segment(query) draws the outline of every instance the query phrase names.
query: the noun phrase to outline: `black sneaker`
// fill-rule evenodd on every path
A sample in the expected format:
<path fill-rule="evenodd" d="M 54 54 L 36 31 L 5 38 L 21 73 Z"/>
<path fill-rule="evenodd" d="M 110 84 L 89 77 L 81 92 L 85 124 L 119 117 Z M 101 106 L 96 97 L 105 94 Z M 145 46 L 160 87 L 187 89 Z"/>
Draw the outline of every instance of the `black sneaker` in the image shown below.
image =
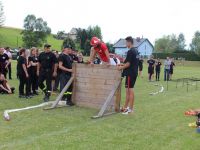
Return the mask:
<path fill-rule="evenodd" d="M 21 98 L 25 98 L 27 96 L 23 95 L 19 95 L 20 100 Z"/>
<path fill-rule="evenodd" d="M 67 100 L 66 105 L 70 106 L 74 106 L 75 105 L 72 101 L 68 101 Z"/>
<path fill-rule="evenodd" d="M 38 92 L 34 91 L 36 92 L 33 92 L 34 97 L 35 96 L 39 95 Z"/>
<path fill-rule="evenodd" d="M 48 102 L 49 100 L 49 96 L 45 95 L 44 99 L 43 97 L 44 102 Z"/>
<path fill-rule="evenodd" d="M 31 99 L 33 97 L 31 95 L 27 95 L 26 98 L 27 99 Z"/>

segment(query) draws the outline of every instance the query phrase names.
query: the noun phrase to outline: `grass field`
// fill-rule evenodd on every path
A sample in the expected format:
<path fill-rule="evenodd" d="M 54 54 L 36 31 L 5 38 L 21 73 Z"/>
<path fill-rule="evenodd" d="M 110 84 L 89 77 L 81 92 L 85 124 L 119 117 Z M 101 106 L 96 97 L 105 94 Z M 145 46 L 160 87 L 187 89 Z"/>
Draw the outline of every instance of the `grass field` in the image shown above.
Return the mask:
<path fill-rule="evenodd" d="M 188 94 L 185 87 L 180 86 L 176 89 L 174 81 L 169 83 L 169 90 L 166 92 L 166 82 L 162 81 L 160 82 L 165 88 L 164 93 L 152 96 L 148 94 L 159 89 L 152 84 L 147 81 L 147 68 L 145 65 L 145 75 L 144 79 L 138 78 L 135 89 L 136 96 L 135 107 L 135 111 L 134 115 L 125 116 L 121 114 L 118 114 L 100 119 L 94 120 L 90 119 L 90 117 L 96 114 L 98 110 L 77 107 L 67 108 L 62 108 L 49 111 L 44 111 L 40 108 L 21 112 L 11 113 L 11 121 L 7 122 L 2 119 L 0 121 L 0 149 L 29 150 L 41 149 L 64 150 L 120 150 L 199 150 L 200 144 L 199 140 L 200 135 L 196 133 L 195 129 L 188 127 L 188 123 L 196 121 L 196 118 L 192 117 L 185 117 L 183 112 L 191 108 L 196 108 L 200 107 L 200 82 L 198 90 L 195 90 L 195 86 L 190 86 Z M 38 104 L 42 102 L 42 95 L 41 95 L 30 100 L 18 100 L 18 93 L 14 95 L 0 95 L 0 113 L 3 114 L 4 109 L 19 108 Z M 182 66 L 177 66 L 174 71 L 175 73 L 174 78 L 189 77 L 200 77 L 200 62 L 187 62 Z M 9 82 L 16 87 L 18 86 L 18 82 L 16 78 Z M 122 100 L 125 100 L 124 87 L 122 93 Z M 15 73 L 15 63 L 13 63 L 13 78 Z M 163 80 L 163 73 L 161 77 Z"/>
<path fill-rule="evenodd" d="M 15 48 L 22 47 L 23 43 L 22 40 L 22 36 L 21 34 L 22 30 L 20 29 L 6 27 L 2 27 L 1 29 L 0 27 L 0 46 L 4 47 L 9 46 L 12 48 Z M 60 50 L 62 45 L 63 40 L 58 40 L 54 38 L 53 39 L 53 35 L 49 35 L 47 39 L 47 43 L 51 44 L 53 49 Z"/>

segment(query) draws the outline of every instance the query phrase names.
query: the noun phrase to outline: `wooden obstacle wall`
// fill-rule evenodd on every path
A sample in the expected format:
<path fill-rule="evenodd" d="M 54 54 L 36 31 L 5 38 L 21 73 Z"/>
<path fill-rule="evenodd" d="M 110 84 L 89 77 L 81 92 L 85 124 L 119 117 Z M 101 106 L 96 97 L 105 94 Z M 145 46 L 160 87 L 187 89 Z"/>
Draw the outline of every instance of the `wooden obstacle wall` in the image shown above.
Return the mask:
<path fill-rule="evenodd" d="M 100 109 L 103 105 L 111 92 L 116 83 L 121 81 L 121 71 L 117 70 L 116 66 L 98 65 L 78 64 L 74 64 L 73 69 L 74 69 L 74 73 L 73 96 L 73 102 L 78 106 Z M 117 90 L 114 97 L 113 98 L 111 104 L 109 104 L 109 107 L 115 108 L 115 112 L 119 110 L 119 108 L 121 97 L 121 82 L 120 85 Z"/>

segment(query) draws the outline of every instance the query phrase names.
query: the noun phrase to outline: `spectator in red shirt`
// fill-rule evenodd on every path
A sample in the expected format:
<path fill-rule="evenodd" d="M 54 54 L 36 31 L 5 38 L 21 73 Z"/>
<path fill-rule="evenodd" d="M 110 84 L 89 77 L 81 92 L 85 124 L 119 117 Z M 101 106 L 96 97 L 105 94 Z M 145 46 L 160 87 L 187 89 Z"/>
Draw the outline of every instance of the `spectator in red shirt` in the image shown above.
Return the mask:
<path fill-rule="evenodd" d="M 89 62 L 92 63 L 93 63 L 94 59 L 96 55 L 97 54 L 98 54 L 100 59 L 101 59 L 103 65 L 104 64 L 110 64 L 109 50 L 108 49 L 105 43 L 104 43 L 99 39 L 96 37 L 94 37 L 92 38 L 90 43 L 92 47 L 91 50 L 90 54 L 90 58 Z"/>

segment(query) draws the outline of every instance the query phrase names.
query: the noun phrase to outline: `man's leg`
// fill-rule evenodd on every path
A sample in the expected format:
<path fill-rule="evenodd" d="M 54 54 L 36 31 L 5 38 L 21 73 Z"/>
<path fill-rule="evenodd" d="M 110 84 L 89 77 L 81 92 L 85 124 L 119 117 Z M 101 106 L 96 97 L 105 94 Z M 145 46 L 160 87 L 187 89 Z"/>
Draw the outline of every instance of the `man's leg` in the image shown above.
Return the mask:
<path fill-rule="evenodd" d="M 134 111 L 133 110 L 134 106 L 134 92 L 133 88 L 129 88 L 129 106 L 130 110 Z"/>
<path fill-rule="evenodd" d="M 126 98 L 124 108 L 126 109 L 128 107 L 129 101 L 129 88 L 126 88 Z"/>
<path fill-rule="evenodd" d="M 52 72 L 47 72 L 46 75 L 46 82 L 47 90 L 45 94 L 45 101 L 49 101 L 49 98 L 51 94 L 52 86 Z"/>
<path fill-rule="evenodd" d="M 12 79 L 11 72 L 12 68 L 11 70 L 11 64 L 8 65 L 9 78 L 10 79 Z"/>
<path fill-rule="evenodd" d="M 46 88 L 43 82 L 44 82 L 45 78 L 44 73 L 41 72 L 39 76 L 38 83 L 40 89 L 45 93 L 46 92 Z"/>
<path fill-rule="evenodd" d="M 164 73 L 164 81 L 166 81 L 166 79 L 167 73 L 165 68 Z"/>
<path fill-rule="evenodd" d="M 24 81 L 24 77 L 21 75 L 19 75 L 19 96 L 20 98 L 24 97 L 24 83 L 25 85 Z"/>

